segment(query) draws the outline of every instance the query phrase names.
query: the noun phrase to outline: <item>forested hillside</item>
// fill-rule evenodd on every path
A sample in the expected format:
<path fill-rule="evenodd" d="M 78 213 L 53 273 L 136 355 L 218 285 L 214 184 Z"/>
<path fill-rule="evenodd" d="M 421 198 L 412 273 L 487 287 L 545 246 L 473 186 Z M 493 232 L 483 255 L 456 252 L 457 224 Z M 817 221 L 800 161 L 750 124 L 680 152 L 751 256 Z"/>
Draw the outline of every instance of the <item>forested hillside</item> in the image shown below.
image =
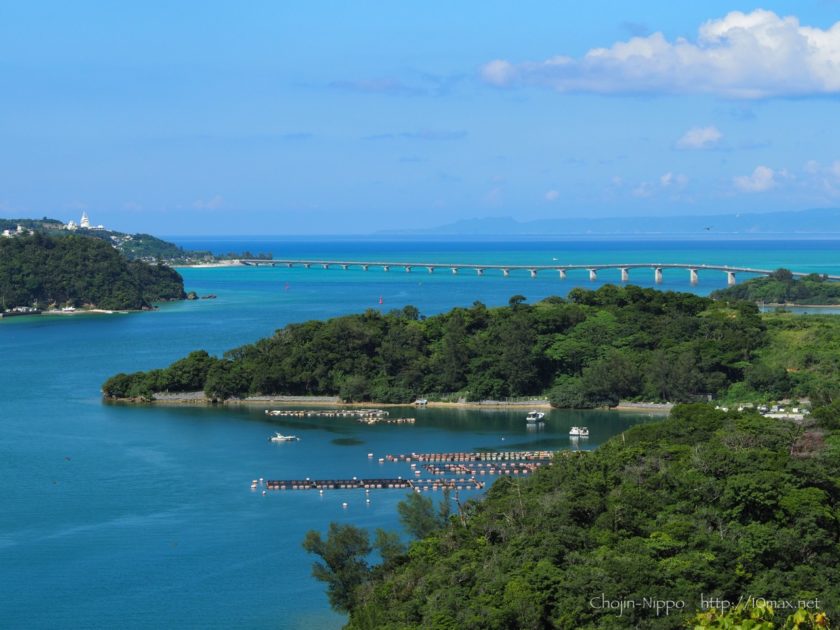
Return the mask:
<path fill-rule="evenodd" d="M 522 296 L 513 296 L 509 307 L 489 309 L 480 303 L 423 319 L 414 306 L 382 315 L 378 311 L 286 326 L 272 337 L 231 351 L 219 360 L 200 350 L 165 369 L 112 377 L 102 387 L 106 395 L 117 398 L 152 398 L 154 392 L 204 391 L 212 398 L 242 397 L 250 394 L 337 395 L 349 401 L 409 402 L 417 397 L 461 397 L 471 400 L 547 394 L 555 406 L 580 408 L 616 404 L 620 398 L 654 401 L 690 401 L 725 395 L 735 385 L 741 397 L 810 395 L 817 379 L 810 364 L 790 370 L 781 351 L 758 360 L 771 341 L 766 322 L 754 305 L 744 302 L 729 305 L 691 294 L 607 285 L 595 291 L 574 289 L 566 299 L 550 298 L 529 306 Z M 825 333 L 836 340 L 840 332 L 835 324 Z"/>
<path fill-rule="evenodd" d="M 840 304 L 840 282 L 829 280 L 817 274 L 813 274 L 800 278 L 795 278 L 789 270 L 779 269 L 769 276 L 751 279 L 745 282 L 712 293 L 713 299 L 730 300 L 745 300 L 770 304 L 803 304 L 826 305 Z"/>
<path fill-rule="evenodd" d="M 485 628 L 683 628 L 699 611 L 702 596 L 736 602 L 749 596 L 793 603 L 793 610 L 776 606 L 775 625 L 708 625 L 723 628 L 780 628 L 802 599 L 838 618 L 840 607 L 840 404 L 815 410 L 812 420 L 804 425 L 764 418 L 754 413 L 725 413 L 700 404 L 676 407 L 668 420 L 635 427 L 592 452 L 562 453 L 532 478 L 500 478 L 482 500 L 468 503 L 445 525 L 403 549 L 382 531 L 376 537 L 384 564 L 370 567 L 368 533 L 351 526 L 333 524 L 325 540 L 311 532 L 304 545 L 323 560 L 314 575 L 327 583 L 331 601 L 339 610 L 350 610 L 349 628 Z M 663 602 L 661 606 L 610 607 L 609 602 L 643 602 L 643 598 Z M 812 607 L 801 625 L 784 627 L 813 628 L 819 619 Z M 664 601 L 684 603 L 665 614 Z"/>
<path fill-rule="evenodd" d="M 0 239 L 0 307 L 7 309 L 17 306 L 37 305 L 42 308 L 69 305 L 78 307 L 85 306 L 107 309 L 137 309 L 149 307 L 153 301 L 185 298 L 182 279 L 177 272 L 166 266 L 147 264 L 140 261 L 128 261 L 106 241 L 75 235 L 53 238 L 37 233 L 31 236 Z"/>

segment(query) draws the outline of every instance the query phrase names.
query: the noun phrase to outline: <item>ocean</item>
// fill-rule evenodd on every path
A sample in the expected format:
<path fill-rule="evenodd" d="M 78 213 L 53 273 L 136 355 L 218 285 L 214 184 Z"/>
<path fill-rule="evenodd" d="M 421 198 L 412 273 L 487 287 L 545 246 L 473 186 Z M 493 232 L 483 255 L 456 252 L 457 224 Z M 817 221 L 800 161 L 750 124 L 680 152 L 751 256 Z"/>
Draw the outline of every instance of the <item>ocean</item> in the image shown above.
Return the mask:
<path fill-rule="evenodd" d="M 593 284 L 582 271 L 562 281 L 554 274 L 512 275 L 411 271 L 238 268 L 181 268 L 188 289 L 217 299 L 164 304 L 154 313 L 17 318 L 0 321 L 0 604 L 0 628 L 137 628 L 160 627 L 338 628 L 344 618 L 330 610 L 323 587 L 310 576 L 311 558 L 300 545 L 308 529 L 324 531 L 331 520 L 365 527 L 399 529 L 395 506 L 405 495 L 400 491 L 374 491 L 368 505 L 361 491 L 261 493 L 250 490 L 251 479 L 411 475 L 408 464 L 377 463 L 387 453 L 487 449 L 569 449 L 568 427 L 585 423 L 591 430 L 588 449 L 650 416 L 629 413 L 551 411 L 542 431 L 528 431 L 521 411 L 402 410 L 418 419 L 414 426 L 365 426 L 339 419 L 266 418 L 263 407 L 209 408 L 106 405 L 100 398 L 99 385 L 112 373 L 161 367 L 197 348 L 219 353 L 271 334 L 287 323 L 374 309 L 388 310 L 412 304 L 428 315 L 480 300 L 490 306 L 505 304 L 511 295 L 522 294 L 532 301 L 573 288 L 618 281 L 618 271 L 602 272 Z M 179 238 L 174 240 L 188 248 L 273 253 L 276 257 L 500 264 L 706 263 L 840 274 L 840 241 L 735 241 L 707 242 L 577 241 L 457 242 Z M 727 283 L 722 272 L 701 272 L 700 285 L 691 288 L 687 271 L 666 270 L 661 288 L 706 293 Z M 275 431 L 300 435 L 300 442 L 273 444 L 266 439 Z M 631 282 L 654 287 L 652 270 L 632 270 Z"/>

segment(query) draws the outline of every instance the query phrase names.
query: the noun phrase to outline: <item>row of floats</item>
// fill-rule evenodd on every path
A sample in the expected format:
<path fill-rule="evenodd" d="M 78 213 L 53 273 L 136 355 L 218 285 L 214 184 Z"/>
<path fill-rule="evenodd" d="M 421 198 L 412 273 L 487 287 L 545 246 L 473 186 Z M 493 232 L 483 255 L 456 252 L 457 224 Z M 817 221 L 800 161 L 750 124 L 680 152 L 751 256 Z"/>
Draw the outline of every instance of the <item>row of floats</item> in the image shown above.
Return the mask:
<path fill-rule="evenodd" d="M 261 485 L 267 490 L 332 490 L 336 489 L 359 490 L 392 489 L 439 490 L 444 488 L 461 490 L 472 489 L 480 489 L 484 487 L 483 483 L 471 478 L 411 480 L 399 477 L 387 479 L 344 479 L 322 480 L 313 479 L 295 480 L 254 480 L 251 485 L 252 490 L 257 490 Z"/>
<path fill-rule="evenodd" d="M 348 418 L 366 418 L 385 417 L 389 416 L 389 412 L 382 409 L 372 409 L 365 408 L 361 409 L 343 409 L 321 410 L 289 410 L 283 409 L 265 410 L 266 415 L 277 417 L 325 417 Z"/>
<path fill-rule="evenodd" d="M 409 463 L 415 479 L 399 477 L 393 478 L 312 479 L 294 480 L 252 480 L 251 490 L 262 489 L 263 495 L 269 490 L 317 490 L 322 493 L 326 490 L 364 490 L 366 494 L 371 490 L 408 489 L 417 492 L 434 491 L 446 489 L 455 490 L 484 489 L 485 483 L 476 478 L 482 475 L 529 475 L 544 465 L 548 465 L 555 452 L 549 451 L 502 451 L 496 452 L 414 453 L 381 457 L 378 462 Z M 428 479 L 419 478 L 423 473 L 421 468 L 432 474 L 440 477 Z M 412 462 L 427 462 L 418 469 L 418 464 Z M 462 475 L 459 477 L 443 477 L 443 475 Z M 375 454 L 369 453 L 367 458 L 372 459 Z M 469 462 L 468 466 L 460 462 Z"/>
<path fill-rule="evenodd" d="M 330 418 L 353 419 L 360 423 L 368 425 L 383 424 L 394 424 L 398 425 L 415 424 L 416 419 L 412 417 L 389 418 L 389 412 L 381 409 L 356 409 L 346 410 L 341 409 L 337 410 L 266 410 L 264 414 L 274 417 L 307 418 Z"/>
<path fill-rule="evenodd" d="M 539 451 L 492 451 L 470 452 L 434 453 L 414 453 L 394 455 L 387 455 L 379 460 L 382 462 L 482 462 L 523 461 L 531 461 L 550 460 L 555 455 L 554 451 L 541 450 Z M 369 458 L 374 457 L 370 453 Z"/>

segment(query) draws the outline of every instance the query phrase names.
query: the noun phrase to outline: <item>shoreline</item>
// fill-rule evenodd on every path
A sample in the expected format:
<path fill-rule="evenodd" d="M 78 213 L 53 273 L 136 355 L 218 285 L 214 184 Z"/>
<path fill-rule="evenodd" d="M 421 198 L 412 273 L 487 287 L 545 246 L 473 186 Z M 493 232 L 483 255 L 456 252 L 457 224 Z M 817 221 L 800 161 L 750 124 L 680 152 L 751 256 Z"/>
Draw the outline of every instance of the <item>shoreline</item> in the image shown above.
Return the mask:
<path fill-rule="evenodd" d="M 811 304 L 789 303 L 764 303 L 760 305 L 766 308 L 840 308 L 840 304 Z"/>
<path fill-rule="evenodd" d="M 237 259 L 208 263 L 186 264 L 173 264 L 169 265 L 174 269 L 183 268 L 221 268 L 235 266 L 245 266 Z"/>
<path fill-rule="evenodd" d="M 77 309 L 73 311 L 47 310 L 41 312 L 41 316 L 70 316 L 88 314 L 128 314 L 132 312 L 143 312 L 143 309 L 112 310 L 102 309 Z"/>
<path fill-rule="evenodd" d="M 474 409 L 497 410 L 532 409 L 554 410 L 547 398 L 527 401 L 466 401 L 462 402 L 430 401 L 424 405 L 416 405 L 412 403 L 387 403 L 374 401 L 356 402 L 342 402 L 338 396 L 254 396 L 240 399 L 234 398 L 214 402 L 207 398 L 203 392 L 184 392 L 170 394 L 160 393 L 151 401 L 132 399 L 103 399 L 109 404 L 138 404 L 158 406 L 247 406 L 251 405 L 325 407 L 352 408 L 366 408 L 370 407 L 383 408 L 404 407 L 450 409 Z M 673 404 L 669 403 L 638 403 L 621 401 L 618 406 L 606 408 L 597 408 L 611 411 L 660 414 L 669 414 Z M 566 409 L 570 411 L 591 411 L 587 409 Z"/>

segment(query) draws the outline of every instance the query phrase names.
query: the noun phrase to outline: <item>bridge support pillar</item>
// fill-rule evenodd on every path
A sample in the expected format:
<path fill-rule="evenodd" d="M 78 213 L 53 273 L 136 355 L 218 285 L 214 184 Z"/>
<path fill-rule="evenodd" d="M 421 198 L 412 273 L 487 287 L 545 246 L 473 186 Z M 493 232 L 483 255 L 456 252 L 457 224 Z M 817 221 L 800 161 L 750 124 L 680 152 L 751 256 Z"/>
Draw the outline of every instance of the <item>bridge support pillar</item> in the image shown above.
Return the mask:
<path fill-rule="evenodd" d="M 504 277 L 508 277 L 510 274 L 510 273 L 509 269 L 505 268 L 502 268 L 502 273 Z"/>
<path fill-rule="evenodd" d="M 427 267 L 428 273 L 432 274 L 434 271 L 434 267 L 430 266 Z"/>
<path fill-rule="evenodd" d="M 348 265 L 346 264 L 342 264 L 341 266 L 342 270 L 346 270 L 345 271 L 348 269 Z"/>
<path fill-rule="evenodd" d="M 736 280 L 735 273 L 731 271 L 727 271 L 727 285 L 729 286 L 733 286 L 736 284 Z"/>
<path fill-rule="evenodd" d="M 560 280 L 565 280 L 567 277 L 567 271 L 564 269 L 559 269 L 558 271 Z"/>
<path fill-rule="evenodd" d="M 597 281 L 597 270 L 595 269 L 589 269 L 589 280 L 593 282 Z"/>
<path fill-rule="evenodd" d="M 628 282 L 629 280 L 629 269 L 627 268 L 622 268 L 620 269 L 621 273 L 621 282 Z"/>
<path fill-rule="evenodd" d="M 390 270 L 390 266 L 387 265 L 383 265 L 383 271 L 388 272 Z"/>
<path fill-rule="evenodd" d="M 530 277 L 533 278 L 537 278 L 537 270 L 535 269 L 529 269 Z"/>
<path fill-rule="evenodd" d="M 699 282 L 699 277 L 697 269 L 689 269 L 690 277 L 690 283 L 692 286 L 696 286 Z"/>
<path fill-rule="evenodd" d="M 406 265 L 405 268 L 404 266 L 405 272 L 410 273 L 412 271 L 412 267 Z"/>
<path fill-rule="evenodd" d="M 484 273 L 484 269 L 480 268 L 477 268 L 475 269 L 478 276 L 482 276 Z"/>
<path fill-rule="evenodd" d="M 361 267 L 363 271 L 367 272 L 368 270 L 368 265 L 362 265 Z"/>
<path fill-rule="evenodd" d="M 322 268 L 326 270 L 330 268 L 330 265 L 326 263 L 323 263 L 322 266 Z"/>
<path fill-rule="evenodd" d="M 311 268 L 311 264 L 307 263 L 304 263 L 304 267 L 307 269 Z"/>
<path fill-rule="evenodd" d="M 654 273 L 654 277 L 656 285 L 657 284 L 662 284 L 663 280 L 663 273 L 661 268 L 655 268 Z"/>
<path fill-rule="evenodd" d="M 286 263 L 286 267 L 288 268 L 292 268 L 293 266 L 293 264 L 291 263 Z"/>
<path fill-rule="evenodd" d="M 452 274 L 457 275 L 459 270 L 458 269 L 457 267 L 452 267 L 451 270 Z"/>

